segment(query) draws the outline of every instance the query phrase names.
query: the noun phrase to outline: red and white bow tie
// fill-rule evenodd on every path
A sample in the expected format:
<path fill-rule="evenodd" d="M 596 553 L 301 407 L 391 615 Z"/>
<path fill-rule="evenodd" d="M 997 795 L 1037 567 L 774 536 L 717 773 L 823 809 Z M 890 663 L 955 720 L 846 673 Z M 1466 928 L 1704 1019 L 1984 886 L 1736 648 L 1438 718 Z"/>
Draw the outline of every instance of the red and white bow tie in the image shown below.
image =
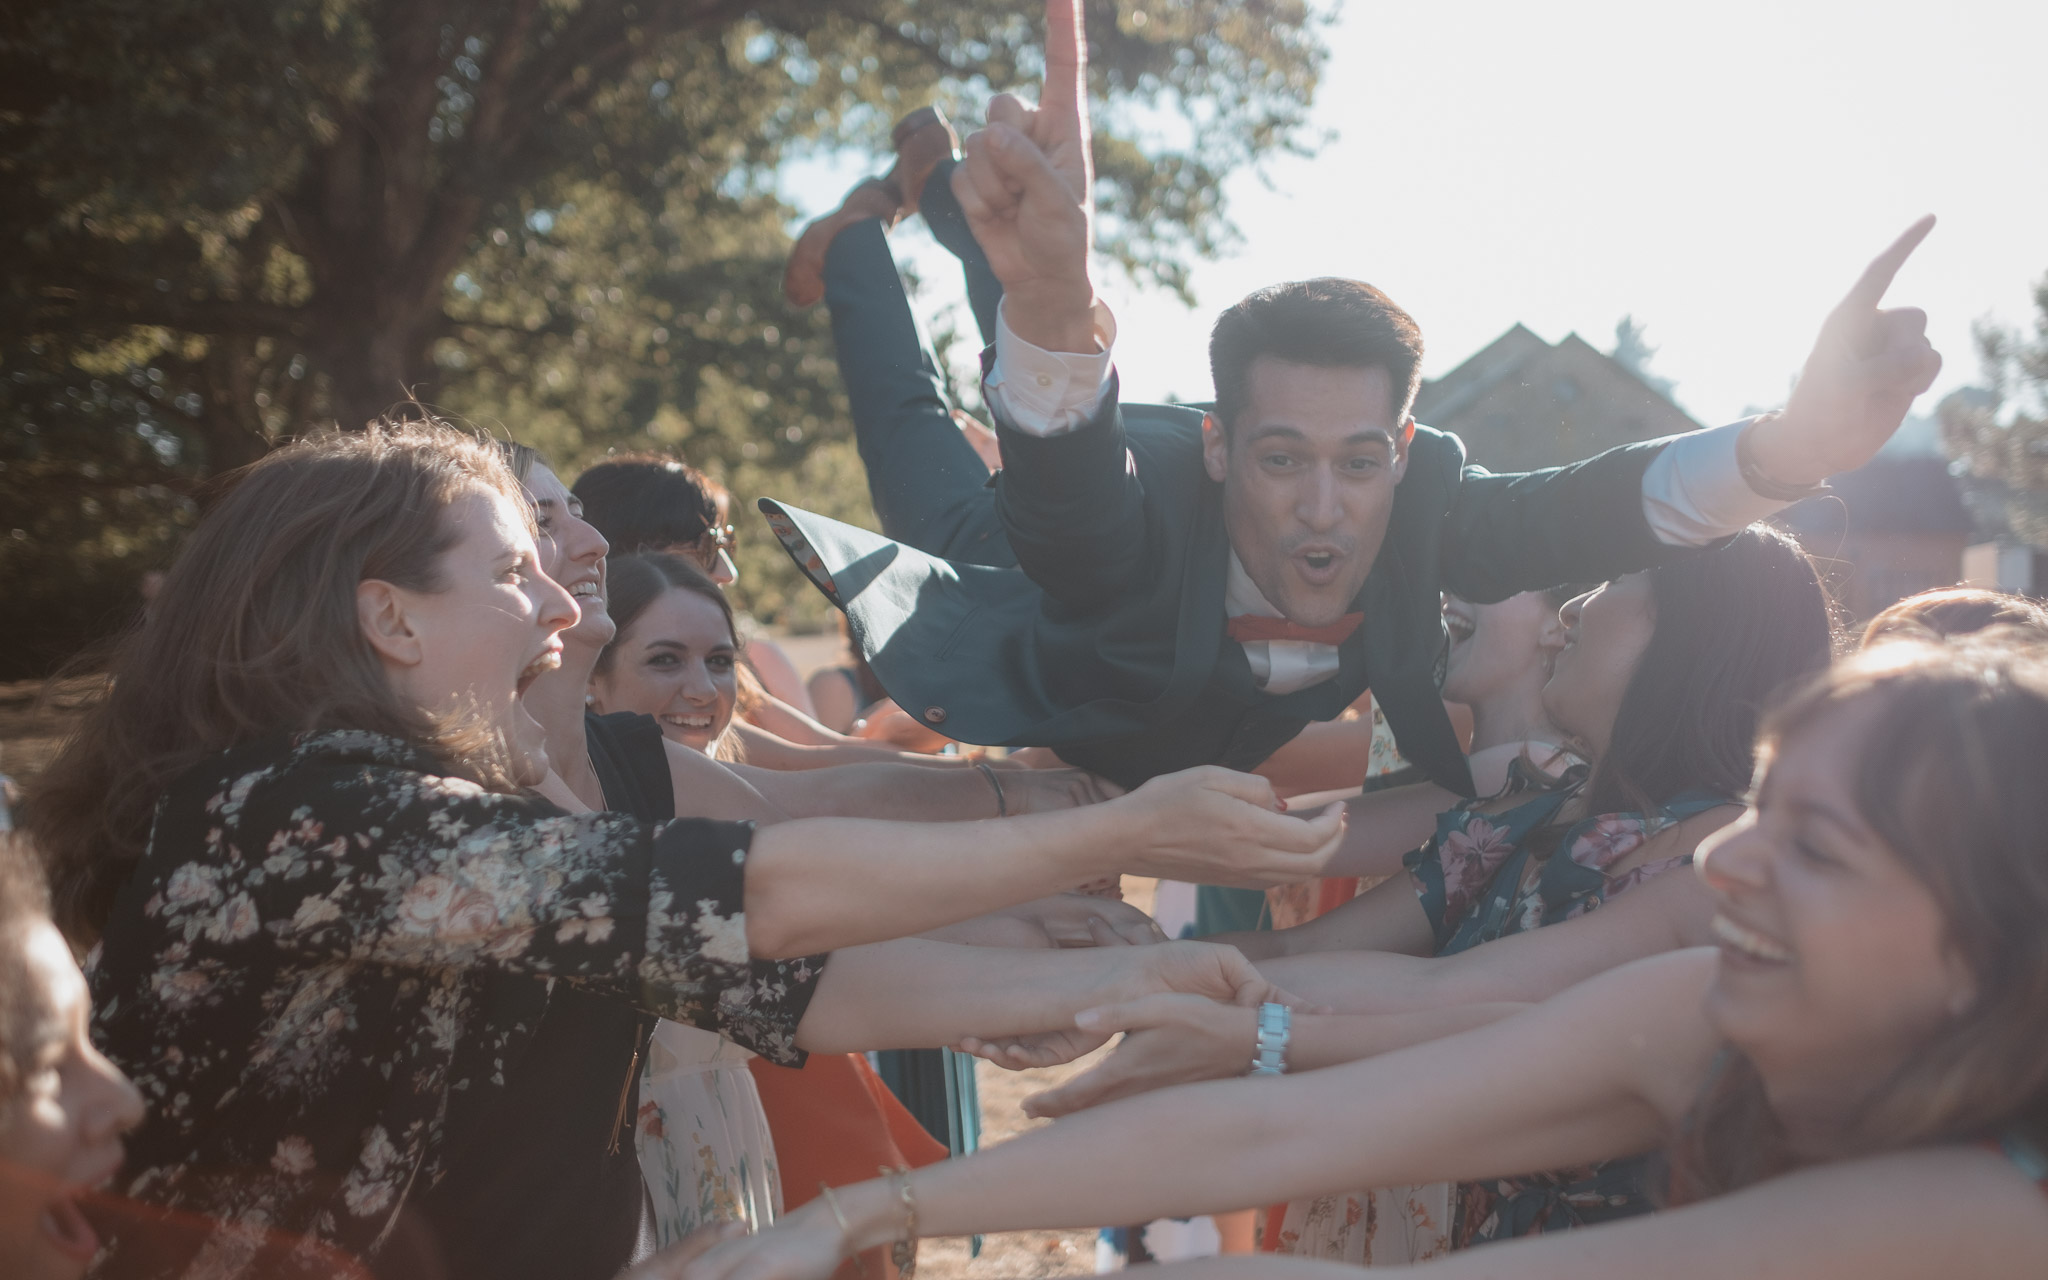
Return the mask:
<path fill-rule="evenodd" d="M 1347 613 L 1331 623 L 1319 626 L 1305 626 L 1287 619 L 1246 614 L 1229 617 L 1226 629 L 1230 638 L 1240 643 L 1281 640 L 1299 641 L 1334 646 L 1340 645 L 1352 635 L 1364 620 L 1362 612 Z"/>

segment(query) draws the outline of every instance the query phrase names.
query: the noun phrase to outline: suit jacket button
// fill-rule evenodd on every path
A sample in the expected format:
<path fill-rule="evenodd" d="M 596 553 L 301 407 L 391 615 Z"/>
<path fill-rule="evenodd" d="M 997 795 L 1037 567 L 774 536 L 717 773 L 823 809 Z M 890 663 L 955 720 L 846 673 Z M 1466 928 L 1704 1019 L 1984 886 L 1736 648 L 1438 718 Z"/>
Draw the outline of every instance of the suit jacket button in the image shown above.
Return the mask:
<path fill-rule="evenodd" d="M 944 723 L 947 718 L 947 711 L 941 706 L 932 706 L 925 709 L 923 715 L 928 722 L 935 725 Z"/>

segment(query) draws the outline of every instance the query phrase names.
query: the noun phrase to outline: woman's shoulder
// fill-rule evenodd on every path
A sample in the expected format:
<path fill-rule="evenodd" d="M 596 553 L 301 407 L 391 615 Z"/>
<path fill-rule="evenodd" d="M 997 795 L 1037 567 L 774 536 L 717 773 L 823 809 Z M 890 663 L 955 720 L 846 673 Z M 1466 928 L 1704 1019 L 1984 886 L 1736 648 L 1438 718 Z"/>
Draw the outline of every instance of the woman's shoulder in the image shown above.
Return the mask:
<path fill-rule="evenodd" d="M 179 824 L 196 820 L 211 826 L 231 829 L 244 826 L 260 813 L 266 821 L 287 822 L 308 814 L 326 817 L 347 813 L 367 821 L 372 811 L 402 807 L 422 799 L 453 801 L 492 795 L 484 786 L 456 772 L 425 746 L 399 737 L 364 730 L 336 729 L 264 736 L 231 746 L 200 759 L 169 786 L 158 807 L 158 834 L 172 835 Z"/>

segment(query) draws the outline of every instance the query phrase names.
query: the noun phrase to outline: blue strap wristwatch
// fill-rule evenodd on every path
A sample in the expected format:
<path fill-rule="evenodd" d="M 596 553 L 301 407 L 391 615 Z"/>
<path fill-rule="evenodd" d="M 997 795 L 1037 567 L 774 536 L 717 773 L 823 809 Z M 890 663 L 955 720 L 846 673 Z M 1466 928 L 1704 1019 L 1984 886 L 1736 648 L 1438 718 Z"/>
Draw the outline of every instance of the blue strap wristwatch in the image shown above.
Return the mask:
<path fill-rule="evenodd" d="M 1291 1010 L 1284 1004 L 1268 1002 L 1261 1005 L 1258 1018 L 1255 1055 L 1252 1061 L 1249 1075 L 1276 1075 L 1284 1073 L 1286 1068 L 1285 1057 L 1291 1033 Z"/>

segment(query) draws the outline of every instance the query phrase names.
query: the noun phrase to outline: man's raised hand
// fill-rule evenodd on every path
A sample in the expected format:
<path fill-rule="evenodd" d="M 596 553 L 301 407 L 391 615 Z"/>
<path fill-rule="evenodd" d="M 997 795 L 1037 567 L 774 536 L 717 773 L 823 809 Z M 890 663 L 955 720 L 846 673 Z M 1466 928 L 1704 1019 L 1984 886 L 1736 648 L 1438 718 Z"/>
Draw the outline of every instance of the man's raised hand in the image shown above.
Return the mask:
<path fill-rule="evenodd" d="M 1931 214 L 1915 223 L 1873 261 L 1826 321 L 1781 417 L 1753 428 L 1749 445 L 1756 464 L 1767 478 L 1789 485 L 1810 485 L 1868 462 L 1897 429 L 1914 400 L 1932 384 L 1942 361 L 1925 336 L 1926 313 L 1917 308 L 1882 309 L 1881 302 L 1898 271 L 1935 224 Z"/>
<path fill-rule="evenodd" d="M 953 172 L 953 188 L 974 234 L 1005 291 L 1005 317 L 1013 332 L 1026 341 L 1053 351 L 1090 352 L 1097 350 L 1092 321 L 1094 297 L 1088 259 L 1091 246 L 1093 172 L 1086 93 L 1086 48 L 1079 0 L 1046 0 L 1046 74 L 1038 107 L 1029 107 L 1008 93 L 991 102 L 988 125 L 965 140 L 964 159 Z"/>

